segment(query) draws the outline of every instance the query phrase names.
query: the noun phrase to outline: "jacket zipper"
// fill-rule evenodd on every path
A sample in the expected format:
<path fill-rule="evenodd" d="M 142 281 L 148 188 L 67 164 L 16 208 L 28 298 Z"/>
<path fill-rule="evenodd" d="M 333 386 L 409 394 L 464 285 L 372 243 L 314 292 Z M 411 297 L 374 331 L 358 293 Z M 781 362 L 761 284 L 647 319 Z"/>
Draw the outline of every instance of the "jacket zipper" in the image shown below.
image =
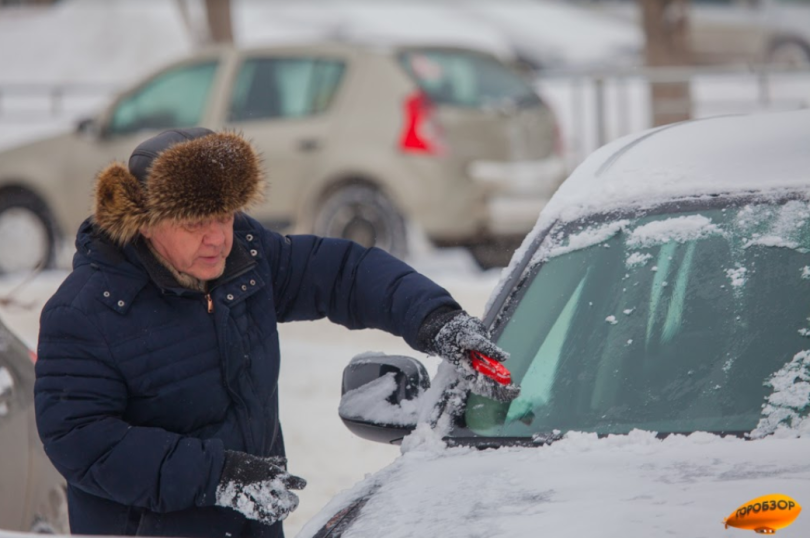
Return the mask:
<path fill-rule="evenodd" d="M 205 297 L 207 301 L 207 312 L 210 314 L 214 312 L 214 304 L 211 296 L 210 293 L 205 293 Z"/>

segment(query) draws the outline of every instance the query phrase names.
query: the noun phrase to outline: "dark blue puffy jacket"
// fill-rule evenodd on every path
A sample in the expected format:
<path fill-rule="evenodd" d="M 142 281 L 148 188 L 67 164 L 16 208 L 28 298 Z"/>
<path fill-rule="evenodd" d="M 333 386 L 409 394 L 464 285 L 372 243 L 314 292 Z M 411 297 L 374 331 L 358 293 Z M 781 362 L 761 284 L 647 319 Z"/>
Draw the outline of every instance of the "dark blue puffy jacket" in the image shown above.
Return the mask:
<path fill-rule="evenodd" d="M 129 534 L 175 536 L 281 536 L 281 525 L 264 526 L 248 521 L 233 510 L 213 506 L 226 448 L 263 456 L 285 454 L 278 417 L 277 386 L 280 359 L 277 322 L 328 318 L 351 329 L 378 328 L 403 337 L 415 348 L 418 329 L 427 315 L 438 307 L 458 307 L 446 291 L 379 249 L 366 249 L 347 241 L 304 236 L 285 237 L 269 231 L 250 218 L 239 214 L 235 222 L 234 245 L 223 276 L 211 285 L 212 313 L 205 294 L 183 289 L 137 240 L 120 250 L 85 221 L 78 233 L 74 269 L 42 311 L 35 394 L 38 429 L 48 455 L 67 481 L 71 532 L 85 534 Z"/>

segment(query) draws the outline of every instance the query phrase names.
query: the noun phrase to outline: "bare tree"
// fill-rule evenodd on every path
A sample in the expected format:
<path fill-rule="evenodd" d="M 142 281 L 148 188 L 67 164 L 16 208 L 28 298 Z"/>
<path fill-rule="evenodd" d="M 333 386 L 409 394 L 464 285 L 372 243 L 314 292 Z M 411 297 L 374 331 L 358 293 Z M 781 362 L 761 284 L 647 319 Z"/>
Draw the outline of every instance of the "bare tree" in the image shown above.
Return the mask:
<path fill-rule="evenodd" d="M 687 38 L 689 6 L 689 0 L 638 0 L 642 11 L 642 22 L 646 39 L 645 55 L 646 65 L 650 67 L 670 67 L 691 65 L 691 61 Z M 685 120 L 691 118 L 691 100 L 688 80 L 676 82 L 652 82 L 651 87 L 652 112 L 654 126 Z"/>
<path fill-rule="evenodd" d="M 233 33 L 231 15 L 231 0 L 205 0 L 205 5 L 208 24 L 211 41 L 215 43 L 233 43 Z"/>

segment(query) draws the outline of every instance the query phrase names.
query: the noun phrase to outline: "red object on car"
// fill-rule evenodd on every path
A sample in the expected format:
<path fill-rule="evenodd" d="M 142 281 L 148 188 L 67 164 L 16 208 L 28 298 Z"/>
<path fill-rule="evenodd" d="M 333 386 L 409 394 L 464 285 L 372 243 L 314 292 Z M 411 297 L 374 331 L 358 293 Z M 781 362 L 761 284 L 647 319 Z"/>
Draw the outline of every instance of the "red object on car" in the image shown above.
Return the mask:
<path fill-rule="evenodd" d="M 470 351 L 472 365 L 475 370 L 503 385 L 507 385 L 511 383 L 511 374 L 507 368 L 498 361 L 487 356 L 477 351 Z"/>
<path fill-rule="evenodd" d="M 434 106 L 429 97 L 422 91 L 417 91 L 409 96 L 404 103 L 404 128 L 400 142 L 400 149 L 404 152 L 422 153 L 434 155 L 442 153 L 441 130 L 436 120 Z"/>
<path fill-rule="evenodd" d="M 30 358 L 33 363 L 36 363 L 37 359 L 37 355 L 35 351 L 29 349 L 28 352 Z"/>

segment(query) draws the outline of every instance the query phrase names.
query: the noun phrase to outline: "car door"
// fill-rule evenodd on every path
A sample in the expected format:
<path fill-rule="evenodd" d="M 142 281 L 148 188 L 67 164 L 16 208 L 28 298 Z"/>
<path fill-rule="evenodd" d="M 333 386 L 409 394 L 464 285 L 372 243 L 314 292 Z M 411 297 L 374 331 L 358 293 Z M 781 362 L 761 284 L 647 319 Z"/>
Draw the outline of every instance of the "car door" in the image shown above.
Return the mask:
<path fill-rule="evenodd" d="M 105 166 L 114 160 L 127 162 L 132 150 L 142 141 L 166 129 L 191 127 L 208 124 L 210 120 L 210 105 L 216 95 L 221 59 L 215 55 L 187 61 L 170 67 L 151 77 L 120 96 L 98 121 L 97 134 L 85 134 L 77 133 L 69 159 L 69 177 L 78 179 L 77 184 L 82 186 L 71 191 L 64 203 L 89 205 L 89 197 L 96 174 Z"/>
<path fill-rule="evenodd" d="M 26 382 L 31 376 L 26 376 L 22 369 L 26 367 L 32 371 L 32 364 L 25 364 L 29 359 L 24 355 L 20 356 L 16 347 L 0 324 L 0 478 L 0 529 L 29 530 L 24 528 L 30 463 L 31 455 L 29 445 L 29 416 L 28 409 L 32 404 L 33 395 L 26 388 L 32 389 Z"/>
<path fill-rule="evenodd" d="M 324 57 L 315 53 L 257 53 L 247 55 L 238 65 L 227 103 L 227 126 L 241 132 L 254 143 L 263 156 L 269 185 L 266 202 L 252 211 L 253 215 L 267 226 L 277 230 L 288 230 L 295 226 L 296 212 L 307 183 L 316 174 L 329 143 L 330 124 L 336 119 L 333 104 L 341 85 L 348 61 L 338 56 Z"/>

